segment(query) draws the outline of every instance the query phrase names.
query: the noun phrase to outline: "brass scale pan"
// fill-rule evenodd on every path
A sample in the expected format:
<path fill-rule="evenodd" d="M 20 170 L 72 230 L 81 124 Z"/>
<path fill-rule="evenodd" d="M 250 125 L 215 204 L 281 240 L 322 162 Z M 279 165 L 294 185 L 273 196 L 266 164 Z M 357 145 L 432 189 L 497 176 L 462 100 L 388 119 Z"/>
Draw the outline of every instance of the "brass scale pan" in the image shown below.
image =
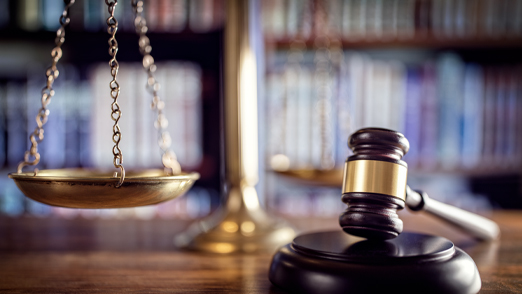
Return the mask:
<path fill-rule="evenodd" d="M 174 175 L 169 175 L 162 169 L 153 169 L 134 172 L 131 171 L 121 178 L 109 171 L 102 171 L 83 169 L 66 169 L 44 170 L 32 172 L 22 172 L 22 167 L 26 165 L 36 165 L 39 161 L 39 155 L 37 151 L 37 144 L 43 140 L 43 125 L 47 119 L 46 106 L 53 95 L 52 85 L 54 80 L 58 75 L 56 65 L 62 54 L 61 46 L 65 38 L 65 27 L 69 22 L 68 9 L 75 1 L 70 1 L 66 6 L 60 19 L 61 27 L 57 30 L 56 47 L 52 50 L 53 61 L 52 66 L 46 71 L 47 81 L 47 87 L 43 89 L 42 108 L 37 118 L 39 126 L 33 135 L 42 134 L 40 139 L 32 138 L 31 155 L 37 157 L 33 163 L 26 158 L 16 173 L 10 173 L 9 177 L 13 179 L 20 190 L 28 197 L 39 202 L 55 206 L 74 208 L 119 208 L 132 207 L 156 204 L 176 198 L 184 194 L 194 183 L 199 177 L 199 173 L 185 173 L 181 172 Z M 152 74 L 153 60 L 149 54 L 150 50 L 148 39 L 145 35 L 147 31 L 143 16 L 143 1 L 136 1 L 133 5 L 136 17 L 135 22 L 140 41 L 140 50 L 144 56 L 144 68 L 148 71 L 149 81 L 153 78 Z M 115 79 L 118 69 L 116 58 L 116 53 L 118 48 L 115 38 L 117 23 L 114 17 L 115 2 L 107 3 L 110 15 L 107 21 L 109 32 L 113 36 L 109 41 L 111 48 L 108 53 L 114 58 L 110 62 L 113 79 L 111 83 L 111 96 L 120 89 Z M 113 83 L 117 86 L 116 90 L 112 88 Z M 116 121 L 115 127 L 119 128 Z M 114 147 L 119 149 L 118 144 Z"/>
<path fill-rule="evenodd" d="M 10 173 L 9 177 L 13 179 L 20 190 L 28 197 L 39 202 L 55 206 L 74 208 L 119 208 L 132 207 L 156 204 L 176 198 L 184 194 L 194 183 L 199 177 L 199 173 L 183 173 L 179 175 L 166 175 L 162 169 L 154 169 L 137 172 L 128 172 L 122 187 L 116 188 L 119 178 L 113 177 L 110 171 L 104 171 L 73 169 L 57 169 L 53 170 L 41 170 L 35 176 L 34 172 Z"/>

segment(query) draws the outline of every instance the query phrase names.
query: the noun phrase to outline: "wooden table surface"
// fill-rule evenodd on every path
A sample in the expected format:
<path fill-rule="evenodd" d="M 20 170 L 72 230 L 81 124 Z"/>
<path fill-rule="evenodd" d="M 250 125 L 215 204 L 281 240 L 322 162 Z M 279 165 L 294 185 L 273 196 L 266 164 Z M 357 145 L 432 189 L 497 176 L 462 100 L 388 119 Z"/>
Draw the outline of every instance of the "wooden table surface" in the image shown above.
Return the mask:
<path fill-rule="evenodd" d="M 22 217 L 18 218 L 0 218 L 0 292 L 5 293 L 284 293 L 269 283 L 267 275 L 272 254 L 219 256 L 190 252 L 176 251 L 172 245 L 172 237 L 188 225 L 187 221 L 167 220 L 94 220 L 78 219 L 70 220 L 55 218 L 45 219 Z M 499 211 L 492 214 L 491 218 L 497 221 L 502 231 L 501 239 L 491 243 L 479 243 L 438 221 L 422 214 L 401 213 L 406 230 L 429 233 L 444 236 L 466 251 L 477 263 L 482 279 L 482 293 L 522 293 L 522 211 Z M 290 220 L 299 227 L 312 231 L 338 228 L 337 219 Z"/>

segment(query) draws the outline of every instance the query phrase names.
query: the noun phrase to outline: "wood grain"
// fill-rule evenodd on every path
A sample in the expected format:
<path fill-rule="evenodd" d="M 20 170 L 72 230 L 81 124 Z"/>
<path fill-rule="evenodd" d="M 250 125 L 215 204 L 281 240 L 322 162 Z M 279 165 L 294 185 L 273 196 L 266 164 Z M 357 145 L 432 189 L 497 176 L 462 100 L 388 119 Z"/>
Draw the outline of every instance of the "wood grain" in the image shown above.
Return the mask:
<path fill-rule="evenodd" d="M 156 219 L 148 221 L 130 220 L 109 220 L 13 218 L 0 218 L 0 293 L 284 293 L 271 285 L 267 278 L 271 254 L 219 256 L 177 251 L 172 246 L 172 237 L 188 225 L 187 221 L 165 220 Z M 481 293 L 522 293 L 522 211 L 501 211 L 491 215 L 501 226 L 502 235 L 499 241 L 486 244 L 477 242 L 431 217 L 404 212 L 399 213 L 405 224 L 405 231 L 427 232 L 449 238 L 473 257 L 478 266 L 483 282 Z M 300 219 L 291 221 L 307 231 L 316 231 L 324 229 L 339 229 L 338 219 Z"/>

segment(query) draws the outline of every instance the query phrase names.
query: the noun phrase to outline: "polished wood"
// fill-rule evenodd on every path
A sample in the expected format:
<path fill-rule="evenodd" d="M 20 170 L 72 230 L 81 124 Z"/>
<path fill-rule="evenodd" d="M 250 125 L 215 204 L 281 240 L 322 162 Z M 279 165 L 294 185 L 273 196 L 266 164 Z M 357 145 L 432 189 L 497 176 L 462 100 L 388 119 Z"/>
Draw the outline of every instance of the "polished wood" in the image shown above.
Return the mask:
<path fill-rule="evenodd" d="M 396 238 L 386 241 L 369 240 L 347 234 L 339 230 L 304 234 L 296 237 L 292 243 L 283 247 L 275 254 L 270 267 L 269 278 L 272 283 L 291 293 L 309 294 L 324 293 L 334 294 L 355 293 L 383 293 L 387 292 L 449 294 L 477 293 L 481 287 L 480 275 L 474 261 L 465 253 L 446 238 L 425 234 L 405 232 Z"/>
<path fill-rule="evenodd" d="M 0 292 L 7 293 L 285 293 L 269 283 L 268 272 L 272 254 L 220 256 L 177 251 L 172 248 L 172 237 L 189 225 L 187 221 L 154 219 L 149 221 L 133 220 L 108 220 L 98 219 L 90 220 L 79 218 L 72 220 L 53 218 L 46 219 L 24 217 L 20 218 L 0 218 Z M 405 231 L 423 232 L 446 237 L 469 254 L 477 264 L 482 280 L 482 293 L 522 293 L 522 211 L 497 211 L 490 216 L 502 228 L 499 242 L 480 243 L 430 216 L 400 211 Z M 336 218 L 319 219 L 307 218 L 289 220 L 304 232 L 308 231 L 339 230 Z"/>
<path fill-rule="evenodd" d="M 371 190 L 346 190 L 347 178 L 365 174 L 358 171 L 352 172 L 345 171 L 346 177 L 343 183 L 343 192 L 342 201 L 348 206 L 339 219 L 340 225 L 345 232 L 356 236 L 375 239 L 389 239 L 397 237 L 403 231 L 403 223 L 397 215 L 397 211 L 405 208 L 405 200 L 396 196 L 381 192 L 375 193 Z M 348 157 L 347 162 L 358 161 L 379 161 L 407 168 L 407 164 L 400 159 L 409 151 L 409 143 L 402 133 L 386 129 L 378 128 L 364 128 L 352 134 L 348 140 L 348 145 L 353 152 L 352 156 Z M 372 185 L 378 184 L 383 186 L 396 184 L 397 178 L 388 177 L 376 180 Z M 368 173 L 368 177 L 358 178 L 363 183 L 373 180 L 374 173 Z M 405 194 L 406 188 L 406 178 L 404 178 L 402 183 Z M 389 183 L 384 182 L 388 179 Z"/>

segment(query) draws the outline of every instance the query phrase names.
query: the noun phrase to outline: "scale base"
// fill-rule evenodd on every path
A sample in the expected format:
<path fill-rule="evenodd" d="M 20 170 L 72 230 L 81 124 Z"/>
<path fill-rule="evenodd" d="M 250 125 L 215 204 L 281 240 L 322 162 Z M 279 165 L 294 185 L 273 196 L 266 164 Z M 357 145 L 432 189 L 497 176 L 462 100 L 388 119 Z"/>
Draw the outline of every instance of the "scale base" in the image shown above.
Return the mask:
<path fill-rule="evenodd" d="M 308 234 L 299 236 L 291 243 L 284 246 L 274 255 L 268 277 L 273 284 L 290 292 L 299 293 L 446 293 L 477 293 L 481 287 L 481 281 L 477 267 L 471 257 L 445 238 L 415 233 L 403 233 L 394 239 L 386 241 L 372 241 L 349 235 L 341 231 L 334 231 Z"/>
<path fill-rule="evenodd" d="M 239 212 L 221 211 L 201 221 L 194 223 L 184 232 L 174 238 L 174 245 L 179 248 L 217 254 L 275 252 L 281 245 L 291 241 L 295 236 L 295 230 L 285 222 L 276 218 L 270 216 L 260 209 L 249 211 L 244 210 Z"/>

